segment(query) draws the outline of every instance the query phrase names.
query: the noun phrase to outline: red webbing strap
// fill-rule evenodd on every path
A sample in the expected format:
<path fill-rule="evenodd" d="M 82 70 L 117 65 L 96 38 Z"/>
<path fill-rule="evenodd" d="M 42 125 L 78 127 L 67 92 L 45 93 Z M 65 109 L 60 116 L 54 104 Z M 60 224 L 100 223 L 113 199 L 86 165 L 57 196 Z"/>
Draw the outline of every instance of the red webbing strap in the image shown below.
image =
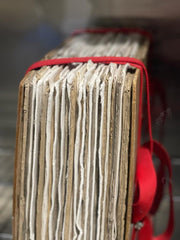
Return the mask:
<path fill-rule="evenodd" d="M 151 176 L 151 181 L 152 179 L 151 187 L 152 187 L 151 191 L 153 191 L 153 184 L 154 186 L 154 190 L 156 190 L 156 194 L 152 206 L 150 213 L 145 216 L 141 221 L 143 225 L 143 227 L 139 230 L 138 230 L 134 228 L 133 231 L 132 236 L 132 240 L 138 239 L 139 240 L 170 240 L 173 233 L 174 225 L 174 216 L 173 205 L 172 182 L 172 169 L 169 155 L 168 154 L 164 147 L 158 142 L 157 141 L 153 141 L 153 152 L 160 161 L 160 170 L 158 171 L 157 180 L 157 189 L 155 186 L 154 176 L 154 172 L 155 171 L 150 168 L 146 171 L 145 167 L 144 170 L 142 166 L 143 165 L 137 166 L 137 171 L 139 167 L 140 172 L 136 172 L 138 177 L 137 181 L 141 183 L 141 187 L 140 191 L 147 194 L 150 187 L 148 179 L 150 174 Z M 155 214 L 157 211 L 159 207 L 163 194 L 165 182 L 165 166 L 168 170 L 168 174 L 169 176 L 168 183 L 168 187 L 170 199 L 169 218 L 166 230 L 161 234 L 157 236 L 153 236 L 153 228 L 151 218 L 151 216 Z M 142 147 L 148 150 L 150 146 L 149 142 L 145 144 Z M 142 177 L 141 175 L 145 176 L 145 174 L 148 174 L 147 178 L 144 183 L 143 181 L 142 183 Z M 146 196 L 142 194 L 142 200 L 144 204 L 144 196 Z M 142 158 L 146 160 L 144 157 L 146 155 L 145 152 Z M 147 168 L 149 165 L 149 161 L 145 161 L 147 162 Z M 146 202 L 148 198 L 148 194 L 145 198 Z M 135 215 L 138 216 L 138 214 Z"/>
<path fill-rule="evenodd" d="M 32 70 L 40 68 L 44 66 L 50 66 L 66 64 L 79 63 L 85 63 L 89 61 L 90 60 L 95 63 L 102 63 L 107 64 L 114 63 L 123 65 L 127 63 L 133 67 L 138 68 L 140 71 L 140 98 L 139 105 L 141 106 L 139 109 L 139 114 L 138 135 L 138 148 L 140 145 L 141 134 L 142 114 L 142 98 L 143 78 L 143 73 L 145 76 L 146 81 L 146 85 L 147 103 L 149 103 L 150 103 L 149 88 L 149 79 L 148 75 L 147 70 L 143 62 L 135 58 L 125 57 L 113 57 L 109 56 L 109 57 L 104 56 L 102 57 L 79 57 L 63 58 L 55 59 L 43 60 L 35 63 L 29 67 L 26 73 L 27 73 Z M 152 152 L 153 146 L 151 126 L 150 104 L 148 104 L 147 108 L 148 114 L 148 128 L 149 132 L 150 150 L 152 154 Z"/>
<path fill-rule="evenodd" d="M 153 141 L 153 152 L 157 157 L 160 161 L 160 167 L 161 171 L 162 171 L 160 175 L 158 175 L 158 186 L 156 192 L 156 196 L 153 203 L 151 211 L 151 214 L 155 214 L 158 209 L 161 200 L 162 199 L 158 196 L 160 191 L 160 196 L 162 197 L 165 181 L 166 178 L 164 169 L 165 167 L 167 168 L 169 177 L 168 182 L 168 188 L 170 200 L 169 217 L 167 227 L 164 233 L 158 236 L 154 237 L 153 236 L 153 240 L 169 240 L 171 237 L 173 232 L 174 226 L 174 213 L 173 208 L 174 210 L 173 203 L 172 183 L 172 170 L 171 161 L 169 156 L 166 150 L 159 142 L 155 141 Z M 147 147 L 151 146 L 150 145 L 148 142 L 144 145 Z"/>
<path fill-rule="evenodd" d="M 156 192 L 157 182 L 155 169 L 152 161 L 152 157 L 148 148 L 146 147 L 141 147 L 138 149 L 137 156 L 136 173 L 136 177 L 135 181 L 136 183 L 136 187 L 133 205 L 133 207 L 132 222 L 135 224 L 142 221 L 150 211 L 153 203 Z"/>

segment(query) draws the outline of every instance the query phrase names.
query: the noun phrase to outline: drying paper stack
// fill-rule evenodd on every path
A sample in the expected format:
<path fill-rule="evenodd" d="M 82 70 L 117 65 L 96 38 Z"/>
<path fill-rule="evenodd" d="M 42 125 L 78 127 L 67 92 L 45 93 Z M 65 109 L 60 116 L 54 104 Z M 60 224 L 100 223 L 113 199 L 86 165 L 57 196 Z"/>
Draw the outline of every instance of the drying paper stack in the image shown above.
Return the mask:
<path fill-rule="evenodd" d="M 56 240 L 60 239 L 69 240 L 83 239 L 88 240 L 96 240 L 129 239 L 134 181 L 138 108 L 139 70 L 133 69 L 129 64 L 123 65 L 94 63 L 90 60 L 86 63 L 76 63 L 50 67 L 46 66 L 28 73 L 20 84 L 16 148 L 14 195 L 14 214 L 13 219 L 14 223 L 13 240 Z M 136 57 L 145 62 L 149 41 L 138 34 L 125 34 L 119 33 L 95 34 L 85 33 L 74 36 L 67 40 L 61 48 L 54 50 L 45 56 L 45 59 L 66 57 L 99 56 L 123 56 Z"/>

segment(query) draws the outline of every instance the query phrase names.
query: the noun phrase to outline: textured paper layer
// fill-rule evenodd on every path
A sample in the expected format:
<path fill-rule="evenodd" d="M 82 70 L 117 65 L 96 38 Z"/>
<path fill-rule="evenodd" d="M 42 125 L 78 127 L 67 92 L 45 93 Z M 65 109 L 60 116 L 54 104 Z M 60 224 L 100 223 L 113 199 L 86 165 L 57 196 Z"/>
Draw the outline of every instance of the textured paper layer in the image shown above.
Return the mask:
<path fill-rule="evenodd" d="M 125 239 L 125 235 L 128 231 L 127 219 L 127 210 L 129 178 L 129 161 L 131 129 L 132 93 L 133 78 L 135 71 L 128 65 L 117 65 L 112 63 L 108 65 L 100 64 L 95 64 L 90 61 L 86 63 L 73 64 L 62 66 L 46 67 L 28 74 L 21 84 L 20 113 L 17 154 L 17 161 L 15 220 L 15 228 L 14 239 L 30 240 L 41 239 L 71 239 L 85 239 L 98 240 Z M 142 37 L 136 34 L 129 35 L 119 34 L 95 35 L 85 34 L 73 38 L 65 43 L 61 49 L 53 52 L 45 57 L 96 56 L 127 56 L 145 58 L 142 49 L 143 41 Z"/>

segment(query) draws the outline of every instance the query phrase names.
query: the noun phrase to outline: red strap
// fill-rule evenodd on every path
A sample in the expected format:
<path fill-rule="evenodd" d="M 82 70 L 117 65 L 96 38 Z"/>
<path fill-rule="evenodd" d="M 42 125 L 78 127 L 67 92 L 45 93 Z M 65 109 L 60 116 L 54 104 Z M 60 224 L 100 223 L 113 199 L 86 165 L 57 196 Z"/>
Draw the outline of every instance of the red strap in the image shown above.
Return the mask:
<path fill-rule="evenodd" d="M 174 211 L 173 202 L 172 183 L 172 170 L 171 161 L 169 156 L 166 150 L 159 142 L 155 141 L 153 141 L 153 151 L 154 153 L 160 161 L 161 163 L 160 167 L 161 171 L 161 173 L 162 174 L 158 175 L 158 189 L 157 187 L 156 195 L 151 211 L 152 214 L 156 213 L 157 210 L 159 206 L 163 191 L 164 188 L 165 174 L 164 168 L 166 167 L 167 168 L 169 177 L 168 182 L 168 188 L 170 199 L 169 218 L 167 226 L 167 228 L 164 233 L 158 236 L 153 238 L 153 240 L 169 240 L 171 237 L 173 232 L 174 226 Z M 149 146 L 149 142 L 145 145 L 148 147 Z M 159 194 L 160 191 L 160 197 L 158 196 Z"/>
<path fill-rule="evenodd" d="M 132 223 L 136 223 L 142 220 L 147 215 L 150 210 L 155 196 L 157 183 L 156 177 L 156 173 L 153 165 L 152 158 L 152 157 L 148 148 L 144 147 L 140 147 L 138 150 L 137 158 L 136 177 L 136 186 L 135 197 L 133 207 Z"/>
<path fill-rule="evenodd" d="M 152 215 L 155 214 L 158 209 L 161 200 L 163 195 L 164 187 L 165 171 L 164 171 L 167 166 L 169 176 L 169 180 L 168 184 L 170 200 L 169 218 L 166 230 L 160 235 L 153 237 L 153 231 L 150 214 L 141 219 L 143 226 L 138 232 L 135 228 L 133 229 L 132 240 L 137 236 L 139 240 L 148 240 L 146 239 L 155 240 L 170 240 L 173 233 L 174 225 L 173 197 L 172 192 L 172 169 L 170 159 L 168 153 L 160 143 L 156 141 L 153 141 L 153 153 L 157 156 L 161 163 L 160 166 L 159 174 L 157 179 L 158 183 L 156 189 L 154 178 L 154 170 L 151 168 L 148 169 L 149 163 L 149 158 L 145 159 L 146 152 L 142 153 L 142 163 L 146 159 L 147 168 L 143 167 L 141 162 L 137 164 L 136 180 L 141 188 L 139 191 L 141 195 L 139 194 L 140 210 L 143 205 L 146 212 L 150 205 L 150 201 L 152 198 L 152 194 L 156 193 L 152 207 L 150 212 Z M 148 149 L 150 147 L 150 143 L 144 144 L 144 148 Z M 133 208 L 133 216 L 135 213 L 135 217 L 137 217 L 136 209 Z M 146 174 L 147 178 L 143 183 L 142 175 L 145 177 Z M 150 175 L 153 183 L 149 183 L 149 177 Z M 137 223 L 140 219 L 140 217 L 139 219 L 135 219 Z M 148 193 L 149 190 L 151 193 Z"/>

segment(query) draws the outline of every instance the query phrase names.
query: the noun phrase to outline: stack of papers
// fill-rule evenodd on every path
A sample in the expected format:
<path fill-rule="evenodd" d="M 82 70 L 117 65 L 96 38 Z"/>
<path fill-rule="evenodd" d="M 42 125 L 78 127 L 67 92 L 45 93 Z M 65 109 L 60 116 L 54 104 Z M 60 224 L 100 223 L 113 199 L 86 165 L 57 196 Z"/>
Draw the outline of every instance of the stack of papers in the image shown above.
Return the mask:
<path fill-rule="evenodd" d="M 14 240 L 39 239 L 63 239 L 67 240 L 84 239 L 103 239 L 129 239 L 132 207 L 136 151 L 137 134 L 139 87 L 139 71 L 128 64 L 120 65 L 113 63 L 108 64 L 94 63 L 90 60 L 86 63 L 74 63 L 49 67 L 45 66 L 40 69 L 29 72 L 20 83 L 15 166 L 14 201 Z M 135 57 L 145 62 L 150 41 L 138 34 L 128 34 L 116 33 L 98 34 L 84 33 L 68 39 L 61 48 L 52 51 L 46 55 L 45 59 L 68 57 L 99 56 L 116 56 Z"/>

